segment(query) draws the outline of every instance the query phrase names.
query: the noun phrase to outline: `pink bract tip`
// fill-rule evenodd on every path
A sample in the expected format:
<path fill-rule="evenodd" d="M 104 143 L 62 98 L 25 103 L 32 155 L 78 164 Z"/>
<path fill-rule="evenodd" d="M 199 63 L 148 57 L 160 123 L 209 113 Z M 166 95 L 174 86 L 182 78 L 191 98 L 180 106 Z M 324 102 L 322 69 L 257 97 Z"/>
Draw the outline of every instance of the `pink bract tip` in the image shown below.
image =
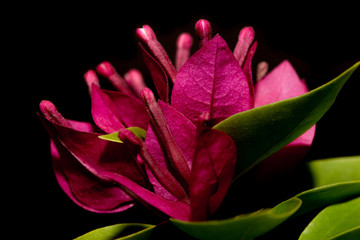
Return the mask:
<path fill-rule="evenodd" d="M 106 77 L 110 76 L 116 73 L 116 70 L 115 69 L 110 62 L 105 61 L 103 62 L 96 67 L 96 71 L 100 74 Z"/>
<path fill-rule="evenodd" d="M 155 97 L 153 93 L 149 88 L 145 87 L 141 92 L 140 94 L 141 96 L 142 101 L 147 105 L 151 104 L 156 103 L 156 101 Z"/>
<path fill-rule="evenodd" d="M 141 28 L 138 28 L 136 31 L 136 35 L 137 35 L 139 39 L 145 42 L 153 40 L 157 39 L 156 38 L 156 36 L 154 32 L 150 26 L 149 25 L 145 25 Z"/>
<path fill-rule="evenodd" d="M 192 45 L 193 41 L 193 40 L 190 34 L 186 33 L 183 33 L 178 37 L 177 42 L 177 47 L 179 48 L 186 49 L 190 49 Z"/>

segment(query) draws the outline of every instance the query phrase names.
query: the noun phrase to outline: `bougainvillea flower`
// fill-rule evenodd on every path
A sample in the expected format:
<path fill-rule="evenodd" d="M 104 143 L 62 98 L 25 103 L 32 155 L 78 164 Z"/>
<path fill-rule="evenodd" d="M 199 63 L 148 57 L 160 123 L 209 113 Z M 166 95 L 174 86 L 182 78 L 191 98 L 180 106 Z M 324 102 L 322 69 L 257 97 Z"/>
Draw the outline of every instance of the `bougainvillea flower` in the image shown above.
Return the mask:
<path fill-rule="evenodd" d="M 297 76 L 290 64 L 286 61 L 258 82 L 254 91 L 251 64 L 257 45 L 253 28 L 247 27 L 241 30 L 234 51 L 230 50 L 224 39 L 219 34 L 213 37 L 210 23 L 205 20 L 200 20 L 196 23 L 195 30 L 200 39 L 200 49 L 190 56 L 192 40 L 189 34 L 181 34 L 177 40 L 176 62 L 174 66 L 150 27 L 146 25 L 136 31 L 141 43 L 140 49 L 154 83 L 159 99 L 158 101 L 151 90 L 145 87 L 141 74 L 135 70 L 130 71 L 122 78 L 110 63 L 104 62 L 96 67 L 97 72 L 109 80 L 117 91 L 104 90 L 100 86 L 100 82 L 94 71 L 90 70 L 84 75 L 91 97 L 91 111 L 95 125 L 65 119 L 50 101 L 44 101 L 39 105 L 42 112 L 39 116 L 51 137 L 51 150 L 56 176 L 61 187 L 74 202 L 86 209 L 97 212 L 119 212 L 131 207 L 135 201 L 160 211 L 173 218 L 196 221 L 205 220 L 218 209 L 230 186 L 234 173 L 237 156 L 235 144 L 230 136 L 211 127 L 235 114 L 266 104 L 307 93 L 306 85 Z M 293 147 L 310 146 L 314 132 L 314 128 L 281 150 L 274 158 L 282 164 L 287 153 Z M 115 134 L 120 141 L 114 142 L 98 138 L 106 133 Z M 146 138 L 139 136 L 130 127 L 137 127 L 146 131 Z M 258 79 L 266 74 L 266 64 L 258 70 Z M 170 92 L 168 79 L 174 86 Z M 296 150 L 295 154 L 303 153 L 303 150 Z"/>

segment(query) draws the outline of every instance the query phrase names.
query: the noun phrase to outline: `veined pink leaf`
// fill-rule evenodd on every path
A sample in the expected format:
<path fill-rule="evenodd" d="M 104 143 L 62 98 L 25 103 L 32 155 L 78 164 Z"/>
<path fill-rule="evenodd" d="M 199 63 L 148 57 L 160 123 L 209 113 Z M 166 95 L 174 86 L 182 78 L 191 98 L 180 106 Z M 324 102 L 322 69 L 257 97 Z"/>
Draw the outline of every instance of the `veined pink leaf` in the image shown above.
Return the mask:
<path fill-rule="evenodd" d="M 251 108 L 251 96 L 248 82 L 242 70 L 231 51 L 224 40 L 218 35 L 208 42 L 187 61 L 177 74 L 172 94 L 171 105 L 181 112 L 192 121 L 196 122 L 201 114 L 205 112 L 210 113 L 210 120 L 213 125 L 234 114 L 247 110 Z"/>

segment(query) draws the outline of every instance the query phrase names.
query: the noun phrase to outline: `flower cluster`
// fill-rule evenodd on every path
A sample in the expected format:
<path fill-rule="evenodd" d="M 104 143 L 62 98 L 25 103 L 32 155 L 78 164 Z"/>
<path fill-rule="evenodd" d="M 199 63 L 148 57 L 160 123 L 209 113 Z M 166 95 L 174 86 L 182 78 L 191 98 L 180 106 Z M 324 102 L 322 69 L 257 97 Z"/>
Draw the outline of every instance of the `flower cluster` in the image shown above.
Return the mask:
<path fill-rule="evenodd" d="M 189 221 L 204 221 L 218 209 L 226 194 L 233 179 L 237 157 L 237 150 L 231 136 L 212 127 L 235 114 L 278 101 L 302 95 L 308 91 L 306 84 L 298 76 L 289 62 L 285 60 L 268 73 L 268 66 L 266 62 L 259 63 L 257 68 L 256 83 L 254 87 L 251 65 L 257 44 L 253 27 L 246 27 L 241 30 L 233 52 L 219 34 L 213 37 L 210 22 L 200 19 L 195 26 L 195 30 L 200 39 L 200 48 L 191 57 L 192 37 L 187 33 L 180 34 L 177 42 L 176 61 L 174 65 L 157 39 L 152 29 L 146 25 L 136 31 L 144 61 L 149 70 L 156 89 L 156 97 L 150 89 L 146 87 L 141 73 L 137 70 L 131 70 L 122 77 L 109 62 L 104 62 L 97 66 L 96 71 L 89 70 L 84 76 L 91 98 L 91 112 L 95 124 L 66 119 L 57 110 L 52 102 L 45 100 L 40 103 L 40 117 L 51 138 L 51 151 L 54 169 L 59 184 L 66 194 L 77 204 L 87 210 L 102 213 L 121 212 L 133 206 L 137 202 L 158 210 L 173 218 Z M 306 154 L 314 138 L 315 126 L 298 138 L 262 162 L 258 169 L 258 175 L 264 177 L 291 168 Z M 106 90 L 101 88 L 96 72 L 109 80 L 116 90 Z M 106 140 L 102 136 L 108 134 L 115 136 L 115 141 Z M 173 87 L 170 93 L 170 83 Z"/>

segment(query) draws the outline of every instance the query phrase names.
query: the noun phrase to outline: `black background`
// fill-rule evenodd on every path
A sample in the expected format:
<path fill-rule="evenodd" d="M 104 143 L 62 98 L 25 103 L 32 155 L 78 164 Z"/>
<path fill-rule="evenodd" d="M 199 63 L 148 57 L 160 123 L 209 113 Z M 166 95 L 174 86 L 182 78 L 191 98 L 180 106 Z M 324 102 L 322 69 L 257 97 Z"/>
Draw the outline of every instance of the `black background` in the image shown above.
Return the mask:
<path fill-rule="evenodd" d="M 219 1 L 218 3 L 204 3 L 168 2 L 164 4 L 134 2 L 117 4 L 101 3 L 81 5 L 34 5 L 9 7 L 10 15 L 3 21 L 5 31 L 4 38 L 9 41 L 3 45 L 6 52 L 6 63 L 3 67 L 3 111 L 2 116 L 6 121 L 3 130 L 5 142 L 3 159 L 4 163 L 3 176 L 4 197 L 8 202 L 4 207 L 9 209 L 11 214 L 7 219 L 15 239 L 32 236 L 37 239 L 71 239 L 95 228 L 120 222 L 152 222 L 153 215 L 142 216 L 142 207 L 121 214 L 109 215 L 101 215 L 87 212 L 71 202 L 58 186 L 51 165 L 48 136 L 37 118 L 38 105 L 43 98 L 53 101 L 66 118 L 91 121 L 89 96 L 82 75 L 88 70 L 104 60 L 112 61 L 121 75 L 134 66 L 147 74 L 137 47 L 135 29 L 145 24 L 151 25 L 172 59 L 174 59 L 176 38 L 183 30 L 191 33 L 196 39 L 193 25 L 200 18 L 206 18 L 213 24 L 213 33 L 220 33 L 232 49 L 235 45 L 241 27 L 252 25 L 255 29 L 258 48 L 254 58 L 253 66 L 263 60 L 269 62 L 271 69 L 284 59 L 290 60 L 300 76 L 306 80 L 311 90 L 337 76 L 360 59 L 360 37 L 356 7 L 344 3 L 335 5 L 313 5 L 297 2 L 281 5 Z M 360 133 L 358 109 L 360 82 L 359 69 L 344 87 L 333 107 L 319 122 L 315 139 L 307 160 L 313 159 L 360 154 L 358 137 Z M 194 43 L 193 52 L 198 47 Z"/>

